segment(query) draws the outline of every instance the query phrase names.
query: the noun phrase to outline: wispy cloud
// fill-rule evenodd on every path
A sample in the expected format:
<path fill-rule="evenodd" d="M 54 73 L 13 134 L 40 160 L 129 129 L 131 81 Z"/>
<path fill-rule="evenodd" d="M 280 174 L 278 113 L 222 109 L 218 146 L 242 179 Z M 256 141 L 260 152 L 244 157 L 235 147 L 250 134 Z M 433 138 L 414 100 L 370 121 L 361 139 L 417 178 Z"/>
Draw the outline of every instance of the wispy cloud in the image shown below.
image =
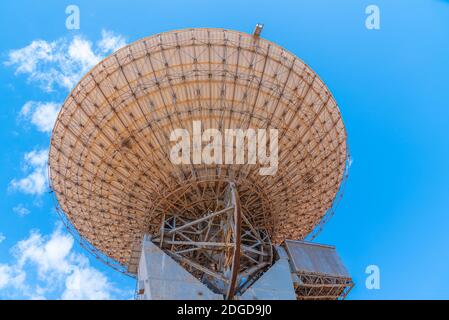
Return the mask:
<path fill-rule="evenodd" d="M 22 217 L 27 216 L 30 212 L 31 211 L 22 204 L 19 204 L 13 208 L 13 212 Z"/>
<path fill-rule="evenodd" d="M 3 233 L 0 232 L 0 243 L 2 243 L 6 238 Z"/>
<path fill-rule="evenodd" d="M 97 44 L 101 54 L 105 55 L 111 52 L 114 52 L 122 47 L 126 45 L 126 41 L 124 37 L 122 35 L 118 35 L 110 31 L 106 30 L 102 30 L 101 35 L 102 36 L 101 40 Z"/>
<path fill-rule="evenodd" d="M 30 82 L 36 83 L 46 91 L 53 91 L 57 86 L 70 90 L 82 76 L 86 72 L 108 54 L 127 44 L 124 37 L 104 29 L 101 33 L 101 39 L 94 44 L 82 36 L 78 35 L 70 39 L 66 38 L 61 38 L 54 41 L 34 40 L 26 47 L 10 51 L 6 64 L 15 68 L 16 74 L 25 74 Z M 10 183 L 10 189 L 34 195 L 40 195 L 46 191 L 47 182 L 47 150 L 34 151 L 25 154 L 25 161 L 28 173 L 26 177 L 19 179 L 13 179 Z M 28 121 L 35 126 L 38 131 L 47 133 L 51 132 L 61 106 L 59 102 L 45 102 L 29 101 L 23 105 L 19 114 L 19 119 Z"/>
<path fill-rule="evenodd" d="M 15 269 L 14 267 L 6 264 L 0 264 L 0 291 L 10 287 L 15 288 L 23 288 L 24 281 L 26 277 L 25 273 L 20 270 Z"/>
<path fill-rule="evenodd" d="M 20 191 L 27 194 L 36 195 L 40 195 L 44 193 L 47 189 L 48 182 L 47 173 L 47 164 L 48 152 L 47 148 L 42 150 L 34 150 L 25 154 L 24 159 L 25 164 L 23 170 L 29 174 L 25 177 L 20 179 L 13 179 L 10 183 L 10 189 Z"/>
<path fill-rule="evenodd" d="M 14 67 L 16 74 L 22 74 L 27 75 L 28 82 L 35 82 L 44 90 L 48 92 L 54 91 L 56 87 L 61 87 L 70 90 L 88 70 L 96 64 L 108 54 L 118 49 L 126 44 L 125 38 L 121 35 L 116 34 L 110 31 L 103 30 L 101 34 L 101 39 L 94 43 L 82 36 L 77 35 L 70 39 L 62 38 L 50 42 L 43 40 L 34 40 L 28 46 L 18 49 L 10 51 L 6 65 Z"/>
<path fill-rule="evenodd" d="M 63 299 L 111 299 L 120 297 L 125 298 L 129 296 L 130 292 L 119 290 L 109 281 L 105 275 L 90 265 L 85 255 L 74 253 L 73 248 L 74 240 L 70 235 L 63 231 L 62 226 L 58 224 L 51 235 L 44 236 L 38 231 L 32 231 L 27 238 L 18 242 L 12 249 L 13 256 L 15 260 L 13 264 L 0 264 L 0 295 L 15 296 L 20 296 L 32 299 L 44 299 L 49 296 L 53 297 L 57 296 Z M 36 273 L 38 281 L 33 283 L 27 277 L 31 273 Z"/>
<path fill-rule="evenodd" d="M 61 296 L 62 299 L 71 300 L 80 300 L 89 299 L 104 300 L 113 298 L 118 290 L 111 284 L 104 274 L 91 267 L 80 267 L 75 265 L 71 267 L 73 271 L 66 277 L 65 284 L 65 288 Z"/>
<path fill-rule="evenodd" d="M 63 231 L 59 224 L 50 235 L 43 235 L 38 231 L 32 231 L 27 238 L 18 242 L 12 249 L 13 256 L 10 263 L 0 263 L 0 297 L 40 299 L 50 298 L 75 299 L 99 299 L 130 298 L 132 293 L 117 289 L 104 274 L 91 266 L 85 255 L 76 253 L 74 249 L 74 239 Z M 100 40 L 94 42 L 81 35 L 60 38 L 53 41 L 37 39 L 25 47 L 10 51 L 5 65 L 12 67 L 17 75 L 24 75 L 29 83 L 37 85 L 47 94 L 61 89 L 70 90 L 87 71 L 107 55 L 125 45 L 125 37 L 103 29 Z M 23 156 L 23 176 L 10 181 L 8 189 L 32 195 L 41 195 L 47 191 L 48 181 L 47 169 L 48 149 L 36 148 Z M 29 101 L 22 106 L 18 119 L 31 123 L 38 132 L 50 133 L 61 106 L 57 98 L 49 98 L 49 102 Z M 12 211 L 21 216 L 27 215 L 31 212 L 23 205 L 19 204 Z M 0 242 L 4 240 L 0 233 Z"/>
<path fill-rule="evenodd" d="M 44 103 L 42 102 L 28 101 L 22 108 L 19 114 L 19 118 L 30 122 L 41 132 L 50 133 L 52 130 L 58 114 L 61 107 L 61 103 L 49 102 Z"/>

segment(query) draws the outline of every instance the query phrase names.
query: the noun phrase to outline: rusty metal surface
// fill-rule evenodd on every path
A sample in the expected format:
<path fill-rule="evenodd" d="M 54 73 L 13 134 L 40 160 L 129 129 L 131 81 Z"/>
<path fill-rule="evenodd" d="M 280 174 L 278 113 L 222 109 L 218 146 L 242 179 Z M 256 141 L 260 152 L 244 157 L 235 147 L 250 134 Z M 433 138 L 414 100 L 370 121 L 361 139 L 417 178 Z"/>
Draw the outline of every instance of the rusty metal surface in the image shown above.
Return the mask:
<path fill-rule="evenodd" d="M 231 271 L 231 277 L 227 295 L 227 299 L 231 300 L 234 297 L 237 278 L 240 270 L 241 240 L 241 211 L 239 199 L 237 190 L 235 184 L 232 183 L 230 187 L 231 187 L 232 191 L 232 203 L 234 207 L 234 222 L 235 226 L 234 235 L 234 244 L 233 259 Z"/>
<path fill-rule="evenodd" d="M 98 256 L 100 251 L 110 261 L 125 268 L 133 264 L 132 245 L 147 232 L 153 235 L 158 233 L 165 214 L 184 214 L 190 219 L 198 218 L 201 208 L 195 205 L 197 198 L 205 198 L 231 177 L 239 189 L 242 211 L 256 228 L 268 229 L 273 243 L 280 244 L 287 238 L 302 239 L 314 229 L 332 206 L 344 175 L 347 156 L 346 132 L 336 101 L 320 78 L 296 56 L 279 46 L 262 38 L 240 32 L 220 29 L 190 29 L 163 33 L 140 40 L 121 49 L 101 62 L 85 75 L 66 99 L 54 127 L 49 155 L 49 174 L 52 189 L 72 232 L 80 235 L 87 247 Z M 258 175 L 259 166 L 201 164 L 197 165 L 175 166 L 168 158 L 171 144 L 168 137 L 175 128 L 185 128 L 192 134 L 191 121 L 202 121 L 204 130 L 212 128 L 276 128 L 279 132 L 279 166 L 275 176 Z M 211 204 L 216 200 L 213 196 L 207 203 Z"/>

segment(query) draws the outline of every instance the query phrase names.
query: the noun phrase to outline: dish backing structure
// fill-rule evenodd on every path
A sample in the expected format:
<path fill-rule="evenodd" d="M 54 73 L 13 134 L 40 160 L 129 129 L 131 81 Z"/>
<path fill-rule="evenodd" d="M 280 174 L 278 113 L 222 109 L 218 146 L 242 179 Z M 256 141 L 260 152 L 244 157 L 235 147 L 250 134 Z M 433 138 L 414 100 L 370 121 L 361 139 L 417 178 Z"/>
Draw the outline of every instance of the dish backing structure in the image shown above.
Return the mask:
<path fill-rule="evenodd" d="M 53 129 L 49 158 L 50 181 L 64 222 L 85 247 L 114 268 L 138 278 L 138 297 L 144 299 L 186 298 L 211 299 L 221 298 L 234 299 L 268 298 L 327 299 L 343 298 L 353 286 L 352 281 L 333 248 L 302 241 L 313 237 L 332 213 L 346 175 L 348 158 L 345 128 L 335 100 L 321 79 L 299 58 L 279 46 L 260 37 L 261 25 L 252 34 L 220 29 L 194 29 L 166 32 L 137 41 L 119 50 L 99 63 L 83 77 L 66 99 Z M 276 129 L 278 133 L 278 169 L 274 175 L 259 175 L 260 164 L 206 164 L 202 163 L 174 164 L 170 159 L 171 133 L 178 128 L 186 129 L 194 139 L 193 121 L 200 121 L 202 129 Z M 245 154 L 249 157 L 249 144 L 243 144 Z"/>

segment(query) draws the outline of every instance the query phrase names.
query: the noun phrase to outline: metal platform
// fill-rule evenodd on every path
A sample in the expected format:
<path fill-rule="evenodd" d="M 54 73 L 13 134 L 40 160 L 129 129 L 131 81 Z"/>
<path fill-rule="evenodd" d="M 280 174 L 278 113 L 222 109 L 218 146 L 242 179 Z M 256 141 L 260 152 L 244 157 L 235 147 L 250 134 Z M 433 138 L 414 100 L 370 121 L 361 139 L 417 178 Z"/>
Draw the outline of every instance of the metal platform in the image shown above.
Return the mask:
<path fill-rule="evenodd" d="M 354 284 L 348 272 L 337 253 L 335 247 L 307 242 L 301 241 L 285 240 L 285 247 L 288 254 L 293 278 L 296 295 L 298 300 L 322 300 L 320 299 L 335 300 L 344 299 L 352 288 Z"/>

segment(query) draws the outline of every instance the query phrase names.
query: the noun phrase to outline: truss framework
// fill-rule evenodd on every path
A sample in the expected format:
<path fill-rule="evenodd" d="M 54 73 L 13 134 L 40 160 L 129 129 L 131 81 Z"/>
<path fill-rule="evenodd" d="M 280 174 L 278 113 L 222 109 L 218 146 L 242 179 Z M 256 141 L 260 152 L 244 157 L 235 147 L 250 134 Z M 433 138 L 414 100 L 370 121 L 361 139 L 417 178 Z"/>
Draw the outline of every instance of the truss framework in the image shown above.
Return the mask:
<path fill-rule="evenodd" d="M 232 299 L 235 295 L 243 293 L 257 278 L 264 270 L 272 264 L 273 254 L 272 246 L 267 232 L 254 227 L 242 211 L 238 192 L 235 184 L 231 181 L 225 189 L 224 197 L 217 200 L 219 210 L 211 212 L 210 210 L 196 220 L 185 218 L 185 214 L 169 215 L 163 221 L 158 235 L 151 240 L 158 244 L 165 252 L 177 261 L 186 269 L 216 293 L 221 293 L 228 299 Z"/>
<path fill-rule="evenodd" d="M 336 277 L 320 274 L 296 273 L 298 274 L 294 274 L 294 286 L 297 297 L 297 300 L 344 300 L 352 288 L 353 288 L 354 284 L 351 278 Z"/>
<path fill-rule="evenodd" d="M 256 229 L 266 229 L 273 243 L 279 244 L 286 239 L 303 239 L 317 226 L 332 206 L 344 174 L 347 157 L 345 128 L 336 102 L 320 78 L 301 60 L 286 50 L 262 38 L 235 31 L 216 29 L 191 29 L 164 33 L 140 40 L 118 51 L 94 67 L 77 85 L 66 99 L 54 127 L 49 156 L 49 180 L 65 220 L 73 233 L 97 256 L 121 269 L 126 269 L 132 257 L 132 247 L 147 233 L 156 236 L 166 215 L 186 210 L 186 219 L 194 220 L 209 209 L 200 208 L 196 203 L 214 188 L 223 190 L 222 185 L 231 178 L 237 184 L 242 202 L 242 212 Z M 275 128 L 279 130 L 279 169 L 275 176 L 258 176 L 259 166 L 217 165 L 197 165 L 175 166 L 169 161 L 170 133 L 175 128 L 185 128 L 194 120 L 201 120 L 205 128 Z M 214 203 L 210 198 L 202 203 Z"/>

